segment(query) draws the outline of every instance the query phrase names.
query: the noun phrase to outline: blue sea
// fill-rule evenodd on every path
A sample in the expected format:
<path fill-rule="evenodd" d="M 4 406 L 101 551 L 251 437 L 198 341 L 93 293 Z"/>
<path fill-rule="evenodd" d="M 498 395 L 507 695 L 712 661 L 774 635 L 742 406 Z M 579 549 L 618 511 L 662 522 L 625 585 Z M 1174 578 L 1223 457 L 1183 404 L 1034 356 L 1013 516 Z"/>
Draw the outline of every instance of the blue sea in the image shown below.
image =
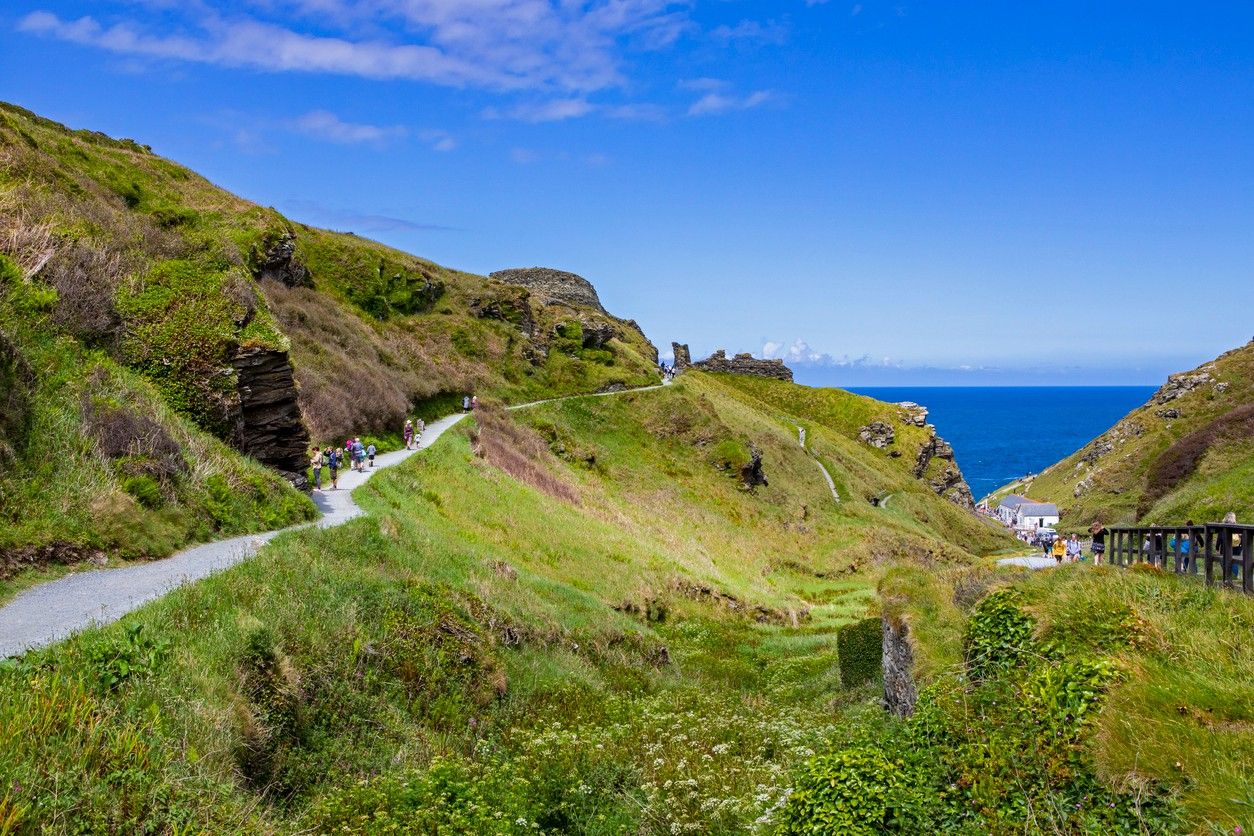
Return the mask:
<path fill-rule="evenodd" d="M 929 421 L 936 426 L 938 434 L 954 446 L 957 460 L 977 500 L 1005 483 L 1029 473 L 1035 473 L 1072 453 L 1109 428 L 1131 410 L 1146 403 L 1156 387 L 1138 386 L 1112 387 L 861 387 L 849 390 L 888 402 L 913 401 L 929 408 Z"/>

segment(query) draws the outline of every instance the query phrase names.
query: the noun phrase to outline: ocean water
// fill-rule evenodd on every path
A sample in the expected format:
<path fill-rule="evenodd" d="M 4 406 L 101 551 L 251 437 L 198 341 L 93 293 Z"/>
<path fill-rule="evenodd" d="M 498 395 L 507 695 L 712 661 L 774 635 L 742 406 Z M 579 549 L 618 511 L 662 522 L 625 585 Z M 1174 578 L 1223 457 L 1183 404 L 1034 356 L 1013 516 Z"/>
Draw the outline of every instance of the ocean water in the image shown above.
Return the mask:
<path fill-rule="evenodd" d="M 861 387 L 850 390 L 887 402 L 913 401 L 929 408 L 929 421 L 936 426 L 938 434 L 954 446 L 957 461 L 977 499 L 1015 478 L 1038 471 L 1067 456 L 1112 426 L 1129 411 L 1145 403 L 1156 389 L 1148 386 L 1124 386 L 1116 387 Z"/>

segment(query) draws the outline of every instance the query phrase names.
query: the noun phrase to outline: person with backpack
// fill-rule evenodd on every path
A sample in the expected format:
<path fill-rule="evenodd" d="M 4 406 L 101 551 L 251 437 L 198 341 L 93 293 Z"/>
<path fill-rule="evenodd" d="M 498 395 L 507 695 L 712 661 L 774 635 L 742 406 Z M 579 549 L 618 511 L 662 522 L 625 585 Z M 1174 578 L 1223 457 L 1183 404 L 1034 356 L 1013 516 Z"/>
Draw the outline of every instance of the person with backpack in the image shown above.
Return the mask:
<path fill-rule="evenodd" d="M 359 472 L 364 472 L 365 456 L 365 448 L 360 439 L 361 438 L 354 438 L 351 449 L 352 461 L 355 470 Z"/>
<path fill-rule="evenodd" d="M 377 448 L 372 442 L 367 447 L 365 452 L 369 463 L 370 469 L 374 467 Z"/>
<path fill-rule="evenodd" d="M 321 472 L 324 461 L 322 451 L 316 447 L 312 453 L 310 460 L 310 465 L 312 470 L 314 486 L 314 490 L 321 491 Z"/>
<path fill-rule="evenodd" d="M 411 419 L 406 419 L 404 426 L 403 433 L 405 448 L 407 450 L 413 449 L 414 437 L 414 427 Z"/>
<path fill-rule="evenodd" d="M 332 490 L 338 490 L 338 475 L 342 459 L 340 451 L 334 448 L 328 447 L 325 453 L 325 459 L 329 472 Z"/>
<path fill-rule="evenodd" d="M 1105 550 L 1105 544 L 1107 531 L 1100 521 L 1095 520 L 1090 529 L 1091 539 L 1091 549 L 1094 560 L 1094 565 L 1101 565 Z"/>
<path fill-rule="evenodd" d="M 1081 559 L 1082 551 L 1078 535 L 1073 533 L 1066 544 L 1066 555 L 1069 561 L 1073 563 L 1077 562 Z"/>

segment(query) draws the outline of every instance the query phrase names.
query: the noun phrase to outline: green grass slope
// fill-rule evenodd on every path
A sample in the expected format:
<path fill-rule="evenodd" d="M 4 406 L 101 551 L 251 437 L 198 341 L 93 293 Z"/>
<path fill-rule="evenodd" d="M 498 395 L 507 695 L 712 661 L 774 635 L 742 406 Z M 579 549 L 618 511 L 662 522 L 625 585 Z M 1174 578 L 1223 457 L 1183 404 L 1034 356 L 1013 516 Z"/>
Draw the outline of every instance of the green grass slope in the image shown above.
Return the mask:
<path fill-rule="evenodd" d="M 636 326 L 593 309 L 552 303 L 516 286 L 452 270 L 358 237 L 304 226 L 228 193 L 135 142 L 64 127 L 13 105 L 0 103 L 0 430 L 0 585 L 32 565 L 71 563 L 103 556 L 126 559 L 161 556 L 189 541 L 307 520 L 313 507 L 274 476 L 239 456 L 241 380 L 232 359 L 253 349 L 291 357 L 302 419 L 315 441 L 339 440 L 350 434 L 397 434 L 405 415 L 446 413 L 464 392 L 517 401 L 656 381 L 655 351 Z"/>
<path fill-rule="evenodd" d="M 330 531 L 306 529 L 277 538 L 254 559 L 152 603 L 111 627 L 94 630 L 0 670 L 0 814 L 18 832 L 47 828 L 103 831 L 601 833 L 741 832 L 774 828 L 796 768 L 838 734 L 836 709 L 872 698 L 876 684 L 841 686 L 876 659 L 840 658 L 838 631 L 867 616 L 883 566 L 896 558 L 931 567 L 970 564 L 972 552 L 1001 544 L 979 521 L 950 518 L 951 502 L 914 483 L 908 465 L 850 441 L 820 419 L 852 397 L 832 390 L 815 396 L 814 417 L 785 415 L 729 379 L 693 373 L 660 390 L 555 402 L 512 413 L 490 405 L 426 452 L 373 478 L 356 496 L 370 514 Z M 794 419 L 811 421 L 820 451 L 848 486 L 911 493 L 899 508 L 874 508 L 863 498 L 834 502 L 811 457 L 796 444 Z M 747 487 L 744 467 L 757 450 L 766 482 Z"/>
<path fill-rule="evenodd" d="M 827 810 L 854 776 L 876 790 L 872 802 L 854 810 L 890 809 L 900 818 L 878 832 L 1039 833 L 1242 833 L 1254 826 L 1254 725 L 1251 721 L 1253 654 L 1242 638 L 1254 617 L 1254 601 L 1239 593 L 1207 588 L 1152 569 L 1127 570 L 1078 564 L 1040 573 L 965 567 L 934 572 L 907 565 L 890 570 L 879 586 L 888 619 L 907 624 L 919 697 L 913 718 L 890 721 L 878 713 L 852 717 L 839 733 L 836 757 L 812 761 L 798 786 L 809 787 L 839 763 L 857 767 L 836 777 L 828 789 L 808 791 L 793 804 L 795 812 Z M 880 760 L 859 759 L 873 743 Z"/>
<path fill-rule="evenodd" d="M 1178 524 L 1190 518 L 1197 522 L 1216 521 L 1232 510 L 1244 521 L 1254 515 L 1254 380 L 1254 345 L 1253 341 L 1191 371 L 1174 376 L 1146 403 L 1080 450 L 1042 472 L 1033 481 L 1010 484 L 993 495 L 992 501 L 1009 492 L 1026 492 L 1033 498 L 1059 503 L 1065 527 L 1086 528 L 1096 518 L 1108 524 L 1138 522 Z"/>

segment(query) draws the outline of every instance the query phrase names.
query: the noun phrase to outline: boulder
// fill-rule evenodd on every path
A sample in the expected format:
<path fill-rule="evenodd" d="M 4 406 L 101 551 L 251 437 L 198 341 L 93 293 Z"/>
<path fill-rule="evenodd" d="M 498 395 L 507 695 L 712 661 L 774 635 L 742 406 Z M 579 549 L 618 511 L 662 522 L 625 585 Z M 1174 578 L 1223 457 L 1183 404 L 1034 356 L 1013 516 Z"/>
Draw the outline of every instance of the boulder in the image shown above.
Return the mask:
<path fill-rule="evenodd" d="M 518 285 L 528 288 L 546 304 L 563 304 L 587 307 L 605 313 L 594 286 L 586 279 L 575 274 L 549 268 L 534 267 L 502 270 L 491 273 L 490 278 L 504 283 Z"/>
<path fill-rule="evenodd" d="M 888 424 L 881 421 L 875 421 L 859 429 L 859 438 L 862 442 L 878 449 L 882 449 L 895 442 L 895 430 Z"/>

